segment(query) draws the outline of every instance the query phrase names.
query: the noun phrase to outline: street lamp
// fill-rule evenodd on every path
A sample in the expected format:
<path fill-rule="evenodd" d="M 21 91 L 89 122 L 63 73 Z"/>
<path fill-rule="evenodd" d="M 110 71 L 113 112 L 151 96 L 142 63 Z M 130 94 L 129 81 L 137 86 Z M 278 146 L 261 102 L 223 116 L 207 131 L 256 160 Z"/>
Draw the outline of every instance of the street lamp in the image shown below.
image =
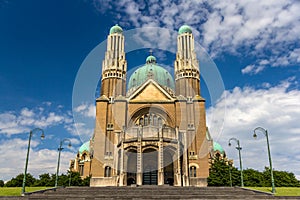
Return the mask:
<path fill-rule="evenodd" d="M 237 142 L 237 146 L 236 148 L 239 152 L 239 160 L 240 164 L 241 178 L 241 187 L 244 187 L 243 177 L 243 173 L 242 162 L 241 153 L 242 147 L 240 147 L 240 143 L 238 139 L 234 138 L 231 138 L 230 140 L 229 138 L 228 145 L 231 146 L 231 140 L 233 140 Z"/>
<path fill-rule="evenodd" d="M 60 141 L 60 145 L 58 149 L 59 152 L 58 157 L 57 169 L 56 176 L 55 184 L 55 188 L 57 187 L 58 177 L 59 171 L 60 159 L 61 151 L 65 148 L 62 148 L 63 143 L 67 141 L 69 142 L 68 147 L 69 147 L 73 146 L 71 145 L 71 141 L 68 139 L 64 139 Z"/>
<path fill-rule="evenodd" d="M 258 127 L 254 129 L 254 133 L 253 136 L 256 140 L 257 136 L 256 131 L 258 130 L 262 132 L 266 137 L 267 142 L 268 154 L 270 167 L 271 177 L 272 189 L 272 193 L 275 193 L 276 192 L 275 187 L 273 174 L 272 163 L 270 149 L 269 141 L 268 136 L 267 130 L 261 127 Z"/>
<path fill-rule="evenodd" d="M 25 166 L 25 170 L 23 179 L 22 188 L 22 194 L 26 193 L 25 192 L 26 177 L 27 171 L 28 162 L 29 158 L 30 144 L 32 136 L 32 134 L 38 131 L 42 132 L 41 137 L 41 139 L 44 139 L 45 137 L 44 132 L 43 130 L 39 128 L 34 128 L 36 129 L 31 130 L 29 134 L 28 146 L 26 159 Z"/>

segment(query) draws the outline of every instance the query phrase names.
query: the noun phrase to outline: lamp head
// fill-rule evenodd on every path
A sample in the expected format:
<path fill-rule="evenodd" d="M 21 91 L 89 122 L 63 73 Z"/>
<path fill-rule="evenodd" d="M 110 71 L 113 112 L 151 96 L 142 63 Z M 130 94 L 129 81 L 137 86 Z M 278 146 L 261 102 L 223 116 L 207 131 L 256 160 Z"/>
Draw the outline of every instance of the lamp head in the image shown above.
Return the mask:
<path fill-rule="evenodd" d="M 229 141 L 228 146 L 231 146 L 231 143 Z"/>
<path fill-rule="evenodd" d="M 45 137 L 44 133 L 42 133 L 41 137 L 42 141 Z"/>
<path fill-rule="evenodd" d="M 254 131 L 253 137 L 256 139 L 257 137 L 257 135 Z"/>
<path fill-rule="evenodd" d="M 69 143 L 68 146 L 69 148 L 72 147 L 71 143 Z"/>

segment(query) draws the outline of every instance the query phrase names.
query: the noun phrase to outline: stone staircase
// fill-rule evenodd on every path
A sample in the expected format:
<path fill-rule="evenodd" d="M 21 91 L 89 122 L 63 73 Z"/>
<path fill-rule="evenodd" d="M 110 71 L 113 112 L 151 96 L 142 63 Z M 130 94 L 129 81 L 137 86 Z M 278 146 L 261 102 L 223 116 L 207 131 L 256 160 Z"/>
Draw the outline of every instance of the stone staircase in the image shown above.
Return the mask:
<path fill-rule="evenodd" d="M 128 199 L 136 200 L 141 199 L 145 200 L 150 199 L 271 199 L 275 198 L 273 195 L 269 194 L 235 187 L 231 188 L 227 187 L 208 187 L 204 188 L 194 187 L 182 187 L 160 186 L 142 186 L 140 187 L 75 187 L 61 188 L 31 193 L 26 194 L 26 195 L 20 199 L 53 200 L 106 200 L 123 199 L 130 200 Z"/>

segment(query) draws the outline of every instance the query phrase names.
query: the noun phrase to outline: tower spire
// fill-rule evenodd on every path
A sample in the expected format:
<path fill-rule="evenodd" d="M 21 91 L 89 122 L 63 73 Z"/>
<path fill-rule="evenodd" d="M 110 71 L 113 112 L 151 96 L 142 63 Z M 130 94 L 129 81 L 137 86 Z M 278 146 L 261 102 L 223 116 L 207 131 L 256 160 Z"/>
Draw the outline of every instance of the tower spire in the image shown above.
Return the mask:
<path fill-rule="evenodd" d="M 110 32 L 107 39 L 107 48 L 104 59 L 102 63 L 102 77 L 101 96 L 105 95 L 108 97 L 115 97 L 120 95 L 125 96 L 126 90 L 126 81 L 127 63 L 125 58 L 124 43 L 124 37 L 122 28 L 116 24 L 115 26 L 111 27 Z"/>
<path fill-rule="evenodd" d="M 193 97 L 196 95 L 200 95 L 200 79 L 199 64 L 196 55 L 194 47 L 194 38 L 192 33 L 192 29 L 186 25 L 184 25 L 179 28 L 177 39 L 177 48 L 176 59 L 174 65 L 175 71 L 176 93 L 176 95 L 182 95 L 186 97 Z"/>

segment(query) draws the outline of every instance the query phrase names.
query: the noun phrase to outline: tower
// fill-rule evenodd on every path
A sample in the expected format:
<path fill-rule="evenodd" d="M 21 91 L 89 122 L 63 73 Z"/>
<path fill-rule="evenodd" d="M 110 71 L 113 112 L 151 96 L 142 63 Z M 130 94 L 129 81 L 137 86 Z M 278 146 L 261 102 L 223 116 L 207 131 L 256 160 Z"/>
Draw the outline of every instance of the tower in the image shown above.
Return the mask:
<path fill-rule="evenodd" d="M 199 66 L 194 47 L 194 38 L 192 33 L 192 29 L 186 25 L 184 25 L 179 28 L 177 39 L 177 48 L 176 59 L 174 65 L 175 71 L 176 93 L 176 95 L 181 95 L 185 97 L 193 97 L 196 95 L 200 95 L 200 77 Z"/>
<path fill-rule="evenodd" d="M 105 58 L 102 64 L 102 77 L 101 96 L 104 95 L 109 98 L 118 96 L 120 95 L 125 96 L 126 90 L 126 79 L 127 63 L 125 59 L 124 42 L 123 30 L 120 26 L 116 25 L 110 28 L 110 32 L 107 39 L 107 49 L 105 53 Z"/>
<path fill-rule="evenodd" d="M 176 59 L 174 63 L 175 77 L 175 82 L 176 86 L 175 95 L 181 97 L 181 102 L 176 102 L 176 107 L 181 109 L 180 118 L 182 118 L 178 122 L 179 131 L 183 133 L 185 144 L 185 151 L 182 155 L 187 155 L 187 166 L 182 167 L 187 171 L 183 171 L 184 174 L 188 174 L 188 177 L 183 176 L 187 185 L 200 185 L 205 184 L 208 174 L 209 164 L 208 166 L 209 150 L 209 143 L 206 138 L 207 134 L 206 128 L 205 99 L 200 96 L 200 78 L 199 63 L 196 56 L 194 43 L 194 39 L 191 27 L 184 25 L 179 28 L 177 39 L 177 46 Z"/>

